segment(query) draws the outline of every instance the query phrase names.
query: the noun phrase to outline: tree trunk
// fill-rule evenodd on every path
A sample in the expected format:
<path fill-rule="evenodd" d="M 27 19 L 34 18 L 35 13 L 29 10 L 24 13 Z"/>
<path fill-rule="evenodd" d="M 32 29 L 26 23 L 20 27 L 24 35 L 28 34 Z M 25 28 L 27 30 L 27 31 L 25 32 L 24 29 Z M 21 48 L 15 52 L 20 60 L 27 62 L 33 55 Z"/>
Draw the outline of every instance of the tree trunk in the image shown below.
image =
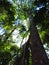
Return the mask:
<path fill-rule="evenodd" d="M 31 47 L 32 55 L 33 65 L 49 65 L 48 62 L 48 58 L 44 49 L 40 38 L 38 32 L 38 30 L 37 30 L 35 22 L 37 22 L 34 16 L 34 19 L 32 15 L 29 17 L 30 21 L 30 37 L 31 35 L 30 40 Z"/>
<path fill-rule="evenodd" d="M 29 65 L 29 49 L 28 49 L 30 44 L 29 43 L 29 39 L 24 45 L 24 47 L 22 51 L 23 56 L 21 60 L 20 58 L 20 62 L 19 65 Z"/>

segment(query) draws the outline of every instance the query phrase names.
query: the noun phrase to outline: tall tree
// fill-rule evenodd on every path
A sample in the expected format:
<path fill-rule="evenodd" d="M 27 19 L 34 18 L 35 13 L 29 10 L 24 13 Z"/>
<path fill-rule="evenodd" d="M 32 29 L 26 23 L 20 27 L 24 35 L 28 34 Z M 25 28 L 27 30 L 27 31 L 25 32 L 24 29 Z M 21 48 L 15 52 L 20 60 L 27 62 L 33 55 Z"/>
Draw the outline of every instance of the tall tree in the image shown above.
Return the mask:
<path fill-rule="evenodd" d="M 0 48 L 3 47 L 4 47 L 5 50 L 5 45 L 7 44 L 6 41 L 7 43 L 10 36 L 11 36 L 13 32 L 16 28 L 16 26 L 19 30 L 20 35 L 23 37 L 24 33 L 26 35 L 24 36 L 25 38 L 27 34 L 28 36 L 28 32 L 30 34 L 29 38 L 29 42 L 28 40 L 27 42 L 24 46 L 24 50 L 23 48 L 22 52 L 23 50 L 22 55 L 23 53 L 22 57 L 19 58 L 18 55 L 16 59 L 15 59 L 16 62 L 13 64 L 17 65 L 16 64 L 17 61 L 18 63 L 18 64 L 23 65 L 29 65 L 29 61 L 28 63 L 29 59 L 29 52 L 28 48 L 30 47 L 32 55 L 32 59 L 33 65 L 48 65 L 49 64 L 49 60 L 48 60 L 44 47 L 43 49 L 43 44 L 41 43 L 49 43 L 49 38 L 48 40 L 49 36 L 49 24 L 48 26 L 49 22 L 49 1 L 47 0 L 26 0 L 28 1 L 24 0 L 13 0 L 11 1 L 13 2 L 9 2 L 12 0 L 9 1 L 10 0 L 0 0 L 0 22 L 1 20 L 0 24 L 1 22 L 0 26 L 2 24 L 3 29 L 5 29 L 4 35 L 3 33 L 0 37 L 1 44 L 0 42 Z M 25 22 L 26 20 L 27 24 L 27 26 L 25 26 L 26 22 L 24 25 L 23 22 Z M 28 26 L 28 22 L 30 21 L 30 26 Z M 40 31 L 37 29 L 40 28 Z M 21 20 L 21 24 L 20 22 Z M 43 32 L 44 30 L 44 34 Z M 18 61 L 17 59 L 18 57 Z M 20 60 L 20 64 L 19 62 Z M 21 25 L 18 25 L 19 24 Z"/>
<path fill-rule="evenodd" d="M 49 63 L 49 62 L 48 58 L 44 49 L 41 41 L 39 36 L 38 31 L 35 24 L 35 21 L 37 21 L 34 17 L 34 20 L 31 15 L 31 17 L 30 20 L 31 18 L 30 23 L 31 21 L 30 28 L 30 36 L 31 34 L 30 41 L 32 54 L 33 65 L 48 65 Z"/>
<path fill-rule="evenodd" d="M 33 65 L 48 65 L 49 63 L 49 62 L 48 58 L 44 49 L 40 38 L 38 32 L 36 25 L 36 22 L 39 22 L 37 21 L 41 22 L 42 21 L 43 23 L 44 19 L 44 15 L 46 11 L 46 7 L 42 7 L 38 12 L 38 14 L 37 12 L 33 18 L 31 11 L 29 15 L 30 23 L 30 36 L 31 34 L 30 41 L 32 54 Z M 38 4 L 36 5 L 40 6 L 41 5 L 41 7 L 43 3 L 46 5 L 45 3 L 47 2 L 41 0 L 40 2 L 39 0 L 39 4 L 37 1 Z M 40 3 L 41 3 L 42 4 L 40 4 Z"/>

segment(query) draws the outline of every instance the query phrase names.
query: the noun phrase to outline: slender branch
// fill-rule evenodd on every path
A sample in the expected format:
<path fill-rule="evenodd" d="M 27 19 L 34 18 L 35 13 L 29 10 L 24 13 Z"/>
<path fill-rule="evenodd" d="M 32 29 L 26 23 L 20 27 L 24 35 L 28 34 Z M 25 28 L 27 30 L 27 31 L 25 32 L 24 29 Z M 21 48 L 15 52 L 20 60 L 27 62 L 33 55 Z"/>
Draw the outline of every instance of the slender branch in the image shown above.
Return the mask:
<path fill-rule="evenodd" d="M 6 35 L 5 41 L 4 39 L 4 43 L 11 35 L 17 27 L 15 26 L 12 30 L 8 35 L 7 37 Z"/>

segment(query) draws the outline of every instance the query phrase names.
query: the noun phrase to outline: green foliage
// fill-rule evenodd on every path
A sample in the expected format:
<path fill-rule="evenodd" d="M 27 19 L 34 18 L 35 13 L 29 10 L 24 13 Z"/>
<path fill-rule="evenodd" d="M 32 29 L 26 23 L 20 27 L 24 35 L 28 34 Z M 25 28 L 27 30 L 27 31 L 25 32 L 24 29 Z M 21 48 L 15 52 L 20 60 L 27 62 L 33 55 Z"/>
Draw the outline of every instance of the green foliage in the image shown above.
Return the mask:
<path fill-rule="evenodd" d="M 10 52 L 9 52 L 3 51 L 5 52 L 0 52 L 0 65 L 4 65 L 3 64 L 7 65 L 11 58 L 11 56 Z"/>
<path fill-rule="evenodd" d="M 0 3 L 0 23 L 2 21 L 5 27 L 6 26 L 10 25 L 8 26 L 12 25 L 13 21 L 15 20 L 15 16 L 16 12 L 15 7 L 11 4 L 13 3 L 11 3 L 6 0 L 2 1 L 4 0 L 1 0 Z"/>
<path fill-rule="evenodd" d="M 11 60 L 12 62 L 13 57 L 14 57 L 16 52 L 18 52 L 18 48 L 19 49 L 16 44 L 18 43 L 14 44 L 16 42 L 12 40 L 14 39 L 13 38 L 12 35 L 15 30 L 19 30 L 19 34 L 23 39 L 27 37 L 28 36 L 29 36 L 30 30 L 29 26 L 30 27 L 29 17 L 31 13 L 33 16 L 33 17 L 36 16 L 35 18 L 36 22 L 35 21 L 37 27 L 38 26 L 37 28 L 42 42 L 43 42 L 43 44 L 47 43 L 49 49 L 49 1 L 47 0 L 37 0 L 39 1 L 35 0 L 30 0 L 32 1 L 28 0 L 19 0 L 19 3 L 18 0 L 12 0 L 12 2 L 9 1 L 11 0 L 0 0 L 0 27 L 5 30 L 3 32 L 5 33 L 1 35 L 0 36 L 0 65 L 7 65 Z M 45 7 L 38 9 L 40 10 L 36 10 L 37 7 L 39 7 L 39 5 L 43 5 Z M 27 24 L 26 22 L 26 26 L 25 27 L 25 22 L 23 25 L 24 20 L 26 20 Z M 21 21 L 18 21 L 18 25 L 17 22 L 15 25 L 15 21 L 19 20 L 18 19 Z M 31 65 L 31 63 L 33 62 L 29 61 L 30 65 Z M 20 48 L 20 52 L 21 54 L 21 50 Z"/>

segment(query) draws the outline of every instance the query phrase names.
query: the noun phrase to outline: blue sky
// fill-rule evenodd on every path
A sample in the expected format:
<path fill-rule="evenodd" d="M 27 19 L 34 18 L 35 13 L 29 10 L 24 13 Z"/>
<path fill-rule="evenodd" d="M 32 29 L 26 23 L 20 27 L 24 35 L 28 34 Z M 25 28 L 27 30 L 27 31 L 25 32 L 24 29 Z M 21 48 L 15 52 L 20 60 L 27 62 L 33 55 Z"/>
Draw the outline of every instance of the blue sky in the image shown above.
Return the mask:
<path fill-rule="evenodd" d="M 0 35 L 3 35 L 5 32 L 3 28 L 1 26 L 0 28 Z"/>

